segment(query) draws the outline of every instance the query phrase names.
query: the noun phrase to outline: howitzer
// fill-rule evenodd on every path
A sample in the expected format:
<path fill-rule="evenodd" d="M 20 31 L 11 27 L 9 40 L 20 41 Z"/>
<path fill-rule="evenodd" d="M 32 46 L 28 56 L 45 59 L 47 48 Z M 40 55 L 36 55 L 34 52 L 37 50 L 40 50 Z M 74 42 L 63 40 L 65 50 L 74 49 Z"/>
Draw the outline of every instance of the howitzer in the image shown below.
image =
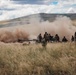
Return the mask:
<path fill-rule="evenodd" d="M 30 41 L 38 42 L 38 39 L 34 39 L 30 40 L 28 39 L 18 39 L 18 42 L 22 43 L 26 41 L 27 42 L 32 42 Z"/>

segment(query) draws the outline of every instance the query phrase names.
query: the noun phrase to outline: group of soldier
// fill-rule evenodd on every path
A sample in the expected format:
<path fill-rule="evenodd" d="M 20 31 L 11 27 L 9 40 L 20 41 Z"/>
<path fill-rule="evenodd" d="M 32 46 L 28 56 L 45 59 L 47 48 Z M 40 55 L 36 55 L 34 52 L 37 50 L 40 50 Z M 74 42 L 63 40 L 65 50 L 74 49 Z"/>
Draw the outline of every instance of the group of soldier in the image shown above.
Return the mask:
<path fill-rule="evenodd" d="M 40 43 L 44 41 L 46 42 L 68 42 L 68 39 L 64 36 L 61 41 L 60 40 L 60 38 L 58 34 L 54 35 L 56 36 L 52 36 L 52 35 L 47 33 L 46 31 L 45 33 L 42 38 L 41 32 L 38 36 L 38 42 Z M 74 35 L 74 36 L 71 37 L 71 41 L 74 42 L 72 41 L 76 41 L 76 31 Z"/>

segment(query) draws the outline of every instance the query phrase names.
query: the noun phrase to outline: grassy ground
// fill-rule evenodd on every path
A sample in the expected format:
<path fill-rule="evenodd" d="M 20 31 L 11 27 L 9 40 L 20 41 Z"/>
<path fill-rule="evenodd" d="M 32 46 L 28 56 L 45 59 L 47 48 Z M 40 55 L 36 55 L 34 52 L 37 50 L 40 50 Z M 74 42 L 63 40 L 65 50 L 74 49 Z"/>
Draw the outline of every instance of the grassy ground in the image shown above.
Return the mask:
<path fill-rule="evenodd" d="M 41 46 L 41 44 L 30 45 L 24 46 L 21 44 L 15 43 L 14 45 L 13 43 L 9 44 L 0 43 L 0 75 L 76 75 L 76 48 L 74 44 L 75 43 L 51 43 L 53 44 L 49 43 L 46 48 L 46 49 Z"/>

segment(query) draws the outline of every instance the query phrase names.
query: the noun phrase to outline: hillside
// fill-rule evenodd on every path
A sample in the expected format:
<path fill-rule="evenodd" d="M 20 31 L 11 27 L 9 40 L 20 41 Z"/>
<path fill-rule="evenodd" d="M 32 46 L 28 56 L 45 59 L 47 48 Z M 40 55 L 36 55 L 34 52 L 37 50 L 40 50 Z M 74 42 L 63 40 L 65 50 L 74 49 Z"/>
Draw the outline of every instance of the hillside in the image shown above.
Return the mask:
<path fill-rule="evenodd" d="M 65 16 L 71 19 L 72 20 L 74 25 L 76 25 L 76 21 L 75 23 L 76 19 L 76 14 L 51 14 L 41 13 L 39 14 L 35 14 L 23 17 L 21 17 L 14 19 L 6 21 L 0 21 L 0 28 L 7 27 L 15 26 L 20 25 L 30 24 L 30 21 L 33 20 L 38 20 L 39 22 L 46 21 L 52 22 L 57 18 L 55 17 L 61 16 Z"/>

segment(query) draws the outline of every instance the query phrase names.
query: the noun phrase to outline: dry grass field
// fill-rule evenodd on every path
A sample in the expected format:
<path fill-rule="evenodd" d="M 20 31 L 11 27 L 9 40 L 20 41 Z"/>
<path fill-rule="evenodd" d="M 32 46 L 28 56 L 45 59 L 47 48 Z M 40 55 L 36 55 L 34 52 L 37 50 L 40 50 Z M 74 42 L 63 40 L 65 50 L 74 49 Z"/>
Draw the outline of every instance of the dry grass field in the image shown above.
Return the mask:
<path fill-rule="evenodd" d="M 46 49 L 41 46 L 43 45 L 39 44 L 35 44 L 27 45 L 23 46 L 22 44 L 18 43 L 10 43 L 4 44 L 6 43 L 0 43 L 0 75 L 76 75 L 76 48 L 74 44 L 75 43 L 49 43 L 46 48 Z"/>

